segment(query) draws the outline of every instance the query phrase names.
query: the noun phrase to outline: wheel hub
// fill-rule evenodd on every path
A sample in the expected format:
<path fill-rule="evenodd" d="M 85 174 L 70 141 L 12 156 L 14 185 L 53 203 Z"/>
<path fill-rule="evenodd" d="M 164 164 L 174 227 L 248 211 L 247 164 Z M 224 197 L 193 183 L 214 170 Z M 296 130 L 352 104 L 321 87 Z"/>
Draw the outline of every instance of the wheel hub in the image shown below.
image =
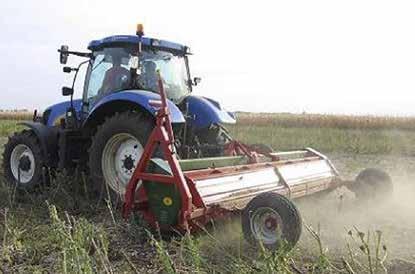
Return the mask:
<path fill-rule="evenodd" d="M 278 222 L 275 218 L 271 217 L 268 217 L 265 221 L 265 227 L 270 230 L 275 230 L 278 226 Z"/>
<path fill-rule="evenodd" d="M 10 158 L 10 168 L 14 178 L 18 182 L 22 184 L 27 183 L 31 181 L 34 175 L 36 166 L 35 159 L 33 152 L 27 145 L 23 144 L 18 144 L 13 148 Z"/>
<path fill-rule="evenodd" d="M 22 171 L 26 172 L 30 170 L 31 164 L 30 158 L 26 155 L 23 155 L 19 160 L 19 166 L 18 166 L 21 170 Z"/>
<path fill-rule="evenodd" d="M 282 223 L 282 219 L 280 215 L 272 208 L 265 207 L 263 208 L 259 208 L 252 214 L 251 219 L 251 229 L 256 239 L 264 243 L 264 244 L 271 245 L 275 243 L 282 238 L 282 229 L 281 225 Z"/>
<path fill-rule="evenodd" d="M 123 162 L 123 166 L 127 171 L 131 171 L 135 166 L 135 161 L 132 157 L 132 155 L 127 155 L 129 156 L 126 156 Z"/>
<path fill-rule="evenodd" d="M 120 133 L 111 137 L 106 144 L 103 151 L 101 160 L 103 176 L 108 186 L 122 197 L 125 193 L 125 189 L 140 158 L 143 152 L 143 147 L 135 137 L 127 133 Z"/>

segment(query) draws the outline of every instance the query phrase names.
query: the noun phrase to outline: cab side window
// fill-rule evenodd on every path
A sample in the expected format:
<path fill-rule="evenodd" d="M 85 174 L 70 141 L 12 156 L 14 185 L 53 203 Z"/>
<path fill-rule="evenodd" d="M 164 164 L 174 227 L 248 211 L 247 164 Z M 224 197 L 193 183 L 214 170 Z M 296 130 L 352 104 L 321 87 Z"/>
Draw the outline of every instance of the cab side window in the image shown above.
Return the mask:
<path fill-rule="evenodd" d="M 110 62 L 106 62 L 104 54 L 100 54 L 96 56 L 94 61 L 92 65 L 89 80 L 87 94 L 87 101 L 90 102 L 94 100 L 94 98 L 98 96 L 103 84 L 105 75 L 108 70 L 113 66 Z"/>

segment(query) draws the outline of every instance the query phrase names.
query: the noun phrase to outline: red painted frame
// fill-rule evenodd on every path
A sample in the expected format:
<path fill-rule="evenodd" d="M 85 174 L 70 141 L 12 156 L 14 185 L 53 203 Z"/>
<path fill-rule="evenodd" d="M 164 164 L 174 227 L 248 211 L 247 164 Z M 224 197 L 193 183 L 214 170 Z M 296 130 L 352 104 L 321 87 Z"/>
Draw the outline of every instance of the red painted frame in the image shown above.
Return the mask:
<path fill-rule="evenodd" d="M 160 75 L 158 75 L 158 83 L 161 100 L 148 102 L 154 107 L 159 108 L 156 117 L 156 124 L 144 149 L 143 154 L 126 188 L 123 210 L 123 216 L 126 220 L 134 209 L 142 212 L 145 219 L 154 227 L 160 228 L 154 215 L 150 210 L 148 206 L 148 197 L 144 188 L 139 186 L 141 181 L 151 181 L 166 184 L 175 184 L 179 192 L 181 199 L 181 207 L 178 220 L 178 225 L 173 228 L 178 230 L 185 231 L 196 229 L 207 222 L 211 218 L 224 216 L 230 211 L 217 207 L 206 207 L 196 188 L 193 180 L 201 175 L 205 174 L 203 171 L 189 172 L 189 176 L 185 176 L 178 162 L 174 145 L 174 136 L 167 101 L 166 93 L 163 86 L 163 82 Z M 145 172 L 155 150 L 159 146 L 161 147 L 164 157 L 171 169 L 172 175 L 155 174 Z M 250 160 L 250 164 L 258 163 L 257 154 L 241 143 L 233 140 L 226 149 L 225 154 L 230 155 L 246 155 Z M 209 175 L 214 178 L 214 173 Z"/>
<path fill-rule="evenodd" d="M 145 147 L 141 158 L 128 184 L 125 195 L 125 199 L 123 209 L 123 217 L 128 218 L 137 203 L 138 208 L 142 207 L 146 208 L 147 197 L 144 188 L 140 188 L 137 198 L 136 195 L 137 187 L 140 181 L 146 180 L 169 184 L 175 184 L 181 196 L 181 209 L 179 215 L 179 228 L 188 230 L 188 221 L 192 208 L 192 194 L 188 186 L 176 156 L 174 145 L 174 137 L 166 95 L 160 75 L 158 75 L 158 83 L 161 99 L 160 101 L 151 101 L 152 107 L 159 107 L 156 117 L 156 125 L 151 134 L 148 142 Z M 154 174 L 145 172 L 149 162 L 155 150 L 159 145 L 164 155 L 164 159 L 168 162 L 173 175 Z M 153 225 L 157 226 L 154 215 L 148 210 L 144 210 L 144 217 Z M 138 197 L 138 203 L 135 202 Z"/>
<path fill-rule="evenodd" d="M 125 200 L 123 208 L 123 216 L 126 220 L 134 209 L 142 212 L 144 217 L 149 224 L 156 228 L 160 228 L 156 218 L 149 208 L 148 201 L 148 197 L 144 188 L 139 186 L 143 180 L 156 182 L 164 184 L 174 184 L 179 191 L 181 199 L 181 207 L 178 218 L 178 224 L 173 228 L 180 231 L 197 230 L 213 218 L 223 217 L 228 216 L 231 211 L 219 206 L 206 206 L 197 190 L 194 182 L 201 179 L 220 177 L 225 175 L 240 174 L 244 172 L 283 165 L 295 164 L 298 162 L 310 161 L 322 159 L 319 155 L 311 155 L 302 159 L 292 160 L 281 160 L 277 157 L 270 154 L 271 161 L 264 163 L 258 163 L 258 154 L 247 146 L 237 141 L 231 141 L 224 152 L 229 155 L 245 155 L 250 159 L 249 164 L 238 166 L 234 166 L 218 168 L 189 171 L 183 172 L 178 161 L 174 145 L 174 137 L 166 95 L 160 75 L 159 76 L 158 83 L 160 92 L 161 100 L 148 102 L 154 107 L 159 108 L 156 117 L 156 124 L 144 149 L 143 154 L 128 184 L 125 195 Z M 168 163 L 173 175 L 154 174 L 145 172 L 155 150 L 160 145 L 165 159 Z M 331 182 L 323 183 L 316 188 L 314 192 L 336 187 L 346 182 L 334 180 Z M 285 185 L 278 190 L 278 193 L 291 196 L 291 190 L 289 186 Z M 303 188 L 307 188 L 307 185 L 298 187 L 292 190 L 298 192 L 298 196 L 303 196 Z"/>
<path fill-rule="evenodd" d="M 228 211 L 219 207 L 207 208 L 196 189 L 192 176 L 185 176 L 178 162 L 174 145 L 174 136 L 167 102 L 167 98 L 160 75 L 158 75 L 158 83 L 161 99 L 160 101 L 150 101 L 149 103 L 154 107 L 159 108 L 156 117 L 156 124 L 145 147 L 141 158 L 127 186 L 123 210 L 123 216 L 126 220 L 133 210 L 140 210 L 143 214 L 145 219 L 154 227 L 160 227 L 153 213 L 148 209 L 148 199 L 145 189 L 141 187 L 137 190 L 140 182 L 145 180 L 167 184 L 175 184 L 181 196 L 181 209 L 179 214 L 178 225 L 174 228 L 183 231 L 187 231 L 190 229 L 196 229 L 205 223 L 212 217 L 224 216 Z M 171 169 L 172 175 L 167 175 L 148 173 L 144 171 L 148 165 L 155 150 L 159 145 L 162 149 L 164 158 L 168 163 Z M 226 148 L 225 154 L 230 155 L 245 155 L 250 159 L 250 163 L 258 163 L 257 154 L 241 143 L 233 140 Z"/>

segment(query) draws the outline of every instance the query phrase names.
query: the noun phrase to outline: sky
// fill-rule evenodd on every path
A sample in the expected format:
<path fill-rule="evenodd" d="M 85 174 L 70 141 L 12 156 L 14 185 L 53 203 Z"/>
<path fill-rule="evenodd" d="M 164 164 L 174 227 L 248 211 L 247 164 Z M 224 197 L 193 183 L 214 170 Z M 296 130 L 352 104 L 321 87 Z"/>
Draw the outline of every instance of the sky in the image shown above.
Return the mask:
<path fill-rule="evenodd" d="M 192 75 L 202 77 L 202 83 L 195 88 L 194 93 L 215 99 L 228 109 L 232 111 L 359 114 L 388 115 L 415 115 L 415 1 L 367 1 L 361 0 L 337 1 L 333 0 L 301 1 L 180 1 L 153 1 L 129 0 L 108 1 L 64 0 L 56 1 L 37 0 L 2 0 L 0 23 L 0 84 L 0 109 L 29 108 L 45 109 L 49 105 L 65 100 L 61 94 L 61 86 L 71 85 L 71 76 L 63 74 L 57 51 L 61 44 L 68 44 L 70 49 L 84 51 L 91 40 L 117 34 L 134 34 L 136 23 L 143 23 L 146 36 L 173 41 L 190 46 L 194 54 L 190 60 Z M 74 97 L 81 97 L 81 78 Z M 71 56 L 69 63 L 75 65 L 82 60 Z"/>

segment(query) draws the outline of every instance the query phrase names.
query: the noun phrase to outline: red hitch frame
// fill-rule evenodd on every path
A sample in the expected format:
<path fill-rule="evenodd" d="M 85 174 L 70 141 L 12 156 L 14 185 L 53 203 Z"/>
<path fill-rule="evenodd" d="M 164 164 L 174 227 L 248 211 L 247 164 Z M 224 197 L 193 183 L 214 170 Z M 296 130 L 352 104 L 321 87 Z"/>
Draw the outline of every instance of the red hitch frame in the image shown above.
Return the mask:
<path fill-rule="evenodd" d="M 178 231 L 185 232 L 198 229 L 210 220 L 226 216 L 230 213 L 243 209 L 247 202 L 254 197 L 265 192 L 274 192 L 292 198 L 306 196 L 321 191 L 335 188 L 345 183 L 339 178 L 336 170 L 325 156 L 310 148 L 297 151 L 259 154 L 253 149 L 237 141 L 231 141 L 225 148 L 225 155 L 244 155 L 248 160 L 246 164 L 217 167 L 213 166 L 200 169 L 183 171 L 179 163 L 174 145 L 174 137 L 166 95 L 160 74 L 158 74 L 158 81 L 160 100 L 153 100 L 148 103 L 158 109 L 156 116 L 156 124 L 145 147 L 142 155 L 126 188 L 125 199 L 123 209 L 123 217 L 127 220 L 133 210 L 139 210 L 147 222 L 155 228 L 164 229 L 168 227 L 161 227 L 155 215 L 151 210 L 145 187 L 142 187 L 142 182 L 146 181 L 174 185 L 179 193 L 181 200 L 177 223 L 173 228 Z M 161 148 L 164 158 L 171 170 L 171 175 L 151 173 L 146 171 L 156 148 Z M 261 161 L 264 156 L 272 161 Z M 219 179 L 223 180 L 223 184 L 219 183 Z"/>
<path fill-rule="evenodd" d="M 141 158 L 128 184 L 125 195 L 125 200 L 123 208 L 123 216 L 126 220 L 134 208 L 135 204 L 137 187 L 141 186 L 141 182 L 145 180 L 168 184 L 175 184 L 181 196 L 181 209 L 179 215 L 179 225 L 183 230 L 188 230 L 188 224 L 187 220 L 191 213 L 192 205 L 192 196 L 183 173 L 178 162 L 174 145 L 174 136 L 171 123 L 170 113 L 168 108 L 167 99 L 160 74 L 158 72 L 158 84 L 161 101 L 151 101 L 150 104 L 154 107 L 159 108 L 156 115 L 156 124 L 145 147 Z M 165 159 L 168 163 L 172 171 L 172 175 L 166 175 L 149 173 L 145 172 L 148 165 L 154 152 L 159 145 L 162 150 Z M 147 196 L 143 187 L 139 187 L 138 200 L 144 202 Z M 154 217 L 147 209 L 144 213 L 149 221 L 156 222 Z"/>

